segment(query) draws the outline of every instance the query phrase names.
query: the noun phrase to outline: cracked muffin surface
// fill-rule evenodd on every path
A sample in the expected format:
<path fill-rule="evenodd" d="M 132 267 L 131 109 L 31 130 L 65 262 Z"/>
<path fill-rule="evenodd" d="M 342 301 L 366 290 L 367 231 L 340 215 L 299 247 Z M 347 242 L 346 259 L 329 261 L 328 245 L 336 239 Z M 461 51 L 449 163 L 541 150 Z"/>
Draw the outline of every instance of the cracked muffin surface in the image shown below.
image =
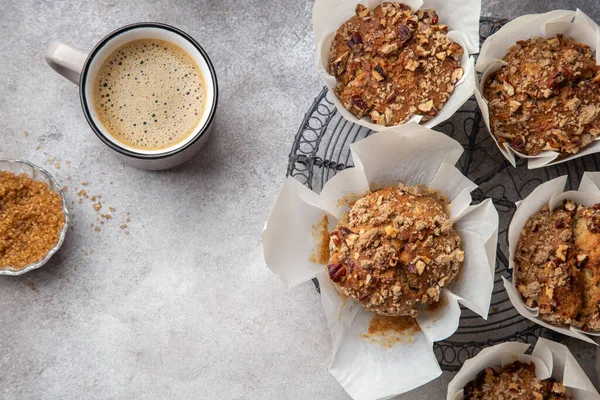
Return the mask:
<path fill-rule="evenodd" d="M 507 143 L 514 150 L 523 154 L 533 156 L 547 150 L 559 152 L 561 158 L 576 153 L 590 144 L 600 133 L 600 70 L 590 47 L 562 34 L 549 39 L 539 38 L 521 40 L 511 47 L 502 60 L 508 64 L 489 76 L 484 85 L 484 97 L 488 102 L 491 132 L 500 144 Z"/>
<path fill-rule="evenodd" d="M 520 234 L 515 253 L 515 284 L 528 307 L 538 307 L 540 318 L 552 324 L 562 326 L 571 325 L 585 330 L 600 331 L 600 205 L 589 207 L 577 205 L 572 200 L 565 200 L 560 208 L 551 211 L 547 205 L 530 217 Z"/>
<path fill-rule="evenodd" d="M 422 115 L 424 122 L 436 116 L 447 101 L 464 72 L 459 63 L 464 52 L 463 47 L 447 38 L 448 26 L 441 23 L 434 9 L 413 11 L 406 3 L 384 2 L 372 10 L 360 4 L 356 8 L 356 15 L 344 23 L 337 31 L 330 49 L 327 67 L 328 73 L 336 77 L 337 84 L 335 93 L 345 108 L 358 118 L 369 117 L 373 123 L 388 126 L 398 125 L 407 122 L 413 115 Z"/>
<path fill-rule="evenodd" d="M 421 313 L 418 306 L 432 304 L 439 301 L 441 290 L 457 276 L 464 257 L 459 236 L 452 225 L 446 202 L 439 194 L 424 187 L 400 185 L 371 192 L 358 200 L 342 218 L 330 236 L 330 246 L 331 256 L 327 267 L 331 281 L 346 295 L 360 302 L 366 309 L 382 315 L 416 317 Z"/>
<path fill-rule="evenodd" d="M 489 367 L 479 373 L 476 378 L 465 385 L 464 390 L 464 400 L 547 400 L 572 399 L 571 394 L 565 386 L 552 378 L 540 380 L 535 376 L 535 364 L 531 363 L 527 364 L 519 361 L 514 362 L 503 366 Z"/>

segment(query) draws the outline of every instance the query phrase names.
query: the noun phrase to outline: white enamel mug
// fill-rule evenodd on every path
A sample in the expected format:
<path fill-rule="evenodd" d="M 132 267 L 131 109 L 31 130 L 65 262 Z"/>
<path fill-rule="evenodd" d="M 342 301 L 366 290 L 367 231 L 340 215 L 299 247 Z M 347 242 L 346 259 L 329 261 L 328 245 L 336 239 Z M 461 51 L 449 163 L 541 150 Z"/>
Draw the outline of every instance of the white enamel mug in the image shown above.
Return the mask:
<path fill-rule="evenodd" d="M 45 56 L 47 63 L 61 75 L 79 85 L 80 98 L 84 114 L 91 128 L 100 139 L 127 163 L 135 167 L 150 170 L 159 170 L 171 168 L 185 162 L 198 152 L 208 139 L 211 132 L 217 106 L 218 94 L 217 78 L 213 65 L 203 48 L 190 36 L 177 28 L 162 23 L 136 23 L 115 30 L 100 41 L 89 54 L 83 52 L 55 40 L 49 46 Z M 181 142 L 161 150 L 144 150 L 132 147 L 119 141 L 107 130 L 99 119 L 93 103 L 93 92 L 96 75 L 106 59 L 119 47 L 126 43 L 140 39 L 159 39 L 173 43 L 188 53 L 197 64 L 204 78 L 206 89 L 206 103 L 199 122 L 193 132 Z"/>

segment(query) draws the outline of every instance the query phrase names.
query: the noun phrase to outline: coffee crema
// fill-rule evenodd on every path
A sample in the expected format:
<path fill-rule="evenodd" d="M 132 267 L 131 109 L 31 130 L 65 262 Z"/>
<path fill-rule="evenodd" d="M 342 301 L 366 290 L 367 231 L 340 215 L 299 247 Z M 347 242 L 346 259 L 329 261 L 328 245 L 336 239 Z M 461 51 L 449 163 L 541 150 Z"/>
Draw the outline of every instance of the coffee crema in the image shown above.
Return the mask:
<path fill-rule="evenodd" d="M 111 135 L 121 142 L 135 148 L 145 150 L 159 150 L 175 145 L 188 137 L 196 128 L 202 116 L 205 102 L 205 87 L 203 77 L 198 66 L 187 52 L 172 43 L 157 39 L 141 39 L 129 42 L 116 49 L 103 64 L 96 77 L 94 88 L 94 105 L 100 120 Z"/>

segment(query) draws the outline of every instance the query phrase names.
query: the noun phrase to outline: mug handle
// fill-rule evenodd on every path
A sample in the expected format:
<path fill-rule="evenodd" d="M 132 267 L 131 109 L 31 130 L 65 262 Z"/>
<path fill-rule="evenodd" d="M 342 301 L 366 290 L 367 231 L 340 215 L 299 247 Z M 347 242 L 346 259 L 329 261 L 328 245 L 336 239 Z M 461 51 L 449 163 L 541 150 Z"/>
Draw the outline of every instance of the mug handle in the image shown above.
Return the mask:
<path fill-rule="evenodd" d="M 74 83 L 79 85 L 80 77 L 84 64 L 88 56 L 88 54 L 74 48 L 64 43 L 57 41 L 53 41 L 48 47 L 45 56 L 46 61 L 50 67 L 61 75 Z"/>

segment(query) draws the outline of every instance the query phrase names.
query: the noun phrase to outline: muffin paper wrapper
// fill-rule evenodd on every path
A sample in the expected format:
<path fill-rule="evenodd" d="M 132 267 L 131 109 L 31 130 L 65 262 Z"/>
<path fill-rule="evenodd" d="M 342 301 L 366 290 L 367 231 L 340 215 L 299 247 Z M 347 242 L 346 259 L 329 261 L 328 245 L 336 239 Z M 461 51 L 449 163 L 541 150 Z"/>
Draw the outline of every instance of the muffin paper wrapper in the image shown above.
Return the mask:
<path fill-rule="evenodd" d="M 460 311 L 459 302 L 486 319 L 492 294 L 498 227 L 498 215 L 491 201 L 487 200 L 472 207 L 470 192 L 477 187 L 453 166 L 464 151 L 459 143 L 445 135 L 413 123 L 371 136 L 351 145 L 352 157 L 356 166 L 340 172 L 326 183 L 319 196 L 291 177 L 287 179 L 270 213 L 262 235 L 266 264 L 285 284 L 291 287 L 316 277 L 320 282 L 321 297 L 332 339 L 332 359 L 330 371 L 347 392 L 355 399 L 380 399 L 406 392 L 432 380 L 442 373 L 432 349 L 432 343 L 446 338 L 455 332 L 459 323 Z M 308 261 L 318 244 L 313 237 L 313 227 L 328 214 L 329 232 L 336 226 L 339 218 L 349 209 L 347 205 L 340 205 L 339 200 L 349 195 L 359 198 L 371 189 L 397 185 L 400 181 L 407 185 L 422 184 L 441 191 L 451 202 L 451 215 L 454 226 L 461 237 L 465 260 L 458 277 L 442 290 L 441 301 L 434 311 L 424 311 L 416 320 L 422 330 L 413 335 L 411 343 L 397 343 L 387 349 L 369 340 L 360 339 L 359 334 L 367 334 L 370 322 L 374 315 L 352 299 L 341 296 L 331 284 L 325 265 Z"/>
<path fill-rule="evenodd" d="M 491 133 L 488 103 L 483 96 L 485 83 L 491 74 L 507 64 L 502 59 L 513 45 L 519 40 L 525 40 L 537 37 L 551 38 L 559 34 L 574 37 L 577 41 L 592 47 L 598 64 L 600 55 L 600 27 L 578 8 L 577 11 L 557 10 L 542 14 L 524 15 L 506 24 L 483 43 L 476 65 L 475 70 L 482 74 L 481 80 L 477 79 L 475 95 L 485 123 L 493 139 L 504 156 L 512 165 L 516 167 L 516 157 L 528 159 L 528 168 L 533 169 L 561 163 L 590 154 L 600 152 L 600 137 L 596 138 L 585 148 L 576 154 L 557 160 L 559 153 L 555 151 L 544 151 L 535 156 L 528 156 L 515 151 L 506 143 L 500 145 L 495 136 Z"/>
<path fill-rule="evenodd" d="M 410 6 L 413 10 L 434 8 L 439 17 L 439 22 L 449 26 L 448 37 L 462 46 L 465 51 L 461 63 L 464 73 L 447 102 L 436 117 L 424 123 L 423 126 L 431 128 L 447 120 L 472 96 L 476 86 L 474 70 L 474 58 L 469 55 L 479 52 L 479 22 L 481 7 L 481 0 L 398 0 Z M 337 29 L 346 21 L 355 15 L 355 8 L 357 4 L 362 4 L 372 9 L 383 2 L 378 0 L 316 0 L 313 10 L 313 28 L 317 52 L 317 72 L 321 77 L 331 93 L 330 98 L 340 114 L 348 121 L 375 131 L 387 130 L 391 127 L 372 123 L 369 117 L 359 119 L 348 111 L 335 95 L 336 79 L 327 72 L 327 66 L 329 51 Z M 406 124 L 413 122 L 420 122 L 422 116 L 413 116 Z"/>
<path fill-rule="evenodd" d="M 510 224 L 508 233 L 509 253 L 509 268 L 513 270 L 512 282 L 503 277 L 504 285 L 511 302 L 520 314 L 530 320 L 553 331 L 585 341 L 592 344 L 598 345 L 590 336 L 600 336 L 600 332 L 586 332 L 574 327 L 569 328 L 552 325 L 539 318 L 538 308 L 530 308 L 526 306 L 516 286 L 514 257 L 519 236 L 521 231 L 530 217 L 538 211 L 543 205 L 548 204 L 552 210 L 561 205 L 563 200 L 570 199 L 574 201 L 579 205 L 592 206 L 600 201 L 600 172 L 585 172 L 583 176 L 578 190 L 564 192 L 564 188 L 567 181 L 567 176 L 562 176 L 541 184 L 528 196 L 522 201 L 517 203 L 517 208 Z"/>
<path fill-rule="evenodd" d="M 571 392 L 574 400 L 599 400 L 600 396 L 583 370 L 567 347 L 563 345 L 543 338 L 539 338 L 531 355 L 524 354 L 531 345 L 524 343 L 507 342 L 483 349 L 477 356 L 466 361 L 460 370 L 449 384 L 447 394 L 447 400 L 463 400 L 463 387 L 486 368 L 504 365 L 517 361 L 528 363 L 533 362 L 536 366 L 536 375 L 538 379 L 543 380 L 551 377 L 567 386 Z"/>

